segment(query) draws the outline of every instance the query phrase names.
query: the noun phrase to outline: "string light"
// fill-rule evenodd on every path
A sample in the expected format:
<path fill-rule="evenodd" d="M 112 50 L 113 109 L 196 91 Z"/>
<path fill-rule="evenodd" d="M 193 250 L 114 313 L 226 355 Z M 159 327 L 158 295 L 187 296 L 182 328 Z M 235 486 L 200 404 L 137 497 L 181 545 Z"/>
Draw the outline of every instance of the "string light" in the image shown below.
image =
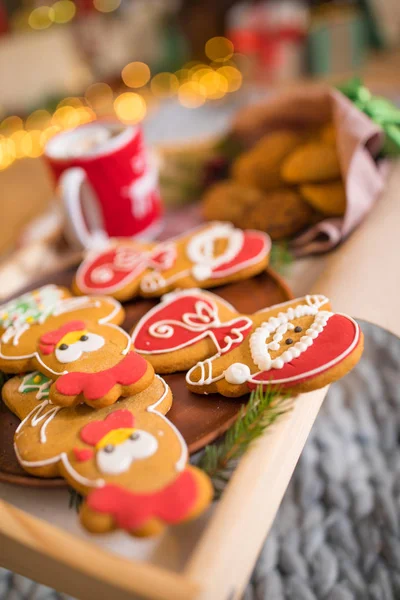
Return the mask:
<path fill-rule="evenodd" d="M 181 105 L 187 108 L 197 108 L 204 104 L 206 97 L 206 92 L 203 86 L 199 83 L 195 81 L 191 81 L 184 83 L 179 87 L 178 96 L 179 101 Z"/>
<path fill-rule="evenodd" d="M 150 79 L 151 75 L 150 68 L 145 63 L 141 62 L 131 62 L 123 68 L 121 75 L 123 81 L 127 87 L 134 88 L 138 88 L 143 86 L 147 84 Z"/>
<path fill-rule="evenodd" d="M 71 21 L 75 17 L 76 11 L 76 7 L 74 3 L 70 0 L 59 0 L 51 6 L 54 12 L 53 19 L 55 23 L 60 24 L 65 24 Z"/>
<path fill-rule="evenodd" d="M 108 13 L 112 12 L 118 8 L 119 8 L 120 4 L 121 4 L 121 0 L 93 0 L 93 4 L 95 8 L 99 11 L 104 13 Z"/>
<path fill-rule="evenodd" d="M 130 92 L 125 92 L 117 97 L 114 103 L 114 109 L 117 116 L 122 122 L 132 124 L 139 122 L 146 116 L 146 104 L 142 96 L 136 93 Z"/>
<path fill-rule="evenodd" d="M 32 11 L 29 16 L 28 23 L 32 29 L 41 30 L 45 29 L 51 26 L 53 22 L 55 17 L 55 13 L 53 8 L 48 6 L 39 6 Z"/>
<path fill-rule="evenodd" d="M 206 42 L 205 47 L 205 52 L 207 57 L 212 61 L 218 62 L 222 62 L 228 60 L 232 57 L 234 51 L 234 47 L 231 41 L 224 37 L 218 36 L 212 38 Z"/>
<path fill-rule="evenodd" d="M 122 123 L 131 124 L 140 122 L 145 116 L 148 110 L 158 99 L 170 97 L 175 95 L 182 106 L 192 109 L 202 106 L 205 102 L 221 99 L 227 94 L 237 91 L 242 86 L 243 78 L 238 65 L 242 63 L 241 56 L 233 52 L 233 45 L 227 38 L 217 37 L 206 42 L 205 50 L 210 62 L 190 61 L 174 73 L 164 72 L 151 76 L 150 68 L 144 63 L 137 61 L 129 63 L 122 69 L 121 78 L 125 86 L 117 94 L 115 100 L 113 90 L 108 84 L 101 82 L 90 84 L 83 97 L 67 97 L 59 102 L 53 116 L 47 110 L 37 110 L 27 117 L 25 125 L 21 117 L 13 116 L 5 118 L 0 124 L 0 169 L 5 169 L 17 159 L 24 157 L 36 157 L 43 154 L 46 143 L 59 132 L 96 120 L 98 116 L 115 115 Z M 43 29 L 49 26 L 47 22 L 64 23 L 74 18 L 76 10 L 75 4 L 70 0 L 59 0 L 51 6 L 43 6 L 30 12 L 30 24 L 32 28 Z M 120 0 L 93 0 L 96 8 L 102 12 L 111 12 L 120 6 Z M 142 88 L 140 94 L 126 91 L 126 87 L 134 88 Z"/>
<path fill-rule="evenodd" d="M 168 72 L 163 72 L 156 75 L 152 78 L 150 86 L 153 94 L 158 97 L 163 98 L 172 96 L 178 91 L 179 87 L 179 81 L 176 75 Z"/>

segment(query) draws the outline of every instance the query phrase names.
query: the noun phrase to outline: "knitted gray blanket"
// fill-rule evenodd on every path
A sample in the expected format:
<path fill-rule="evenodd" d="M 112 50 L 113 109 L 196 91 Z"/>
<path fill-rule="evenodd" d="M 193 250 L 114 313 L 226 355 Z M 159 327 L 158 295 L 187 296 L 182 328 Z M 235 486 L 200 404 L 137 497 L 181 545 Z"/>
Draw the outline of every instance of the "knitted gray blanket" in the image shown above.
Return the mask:
<path fill-rule="evenodd" d="M 362 359 L 354 371 L 331 388 L 306 445 L 271 531 L 264 546 L 242 600 L 395 600 L 400 598 L 400 447 L 398 443 L 400 432 L 400 339 L 377 327 L 362 322 L 366 348 Z M 0 568 L 0 600 L 56 600 L 69 598 Z"/>

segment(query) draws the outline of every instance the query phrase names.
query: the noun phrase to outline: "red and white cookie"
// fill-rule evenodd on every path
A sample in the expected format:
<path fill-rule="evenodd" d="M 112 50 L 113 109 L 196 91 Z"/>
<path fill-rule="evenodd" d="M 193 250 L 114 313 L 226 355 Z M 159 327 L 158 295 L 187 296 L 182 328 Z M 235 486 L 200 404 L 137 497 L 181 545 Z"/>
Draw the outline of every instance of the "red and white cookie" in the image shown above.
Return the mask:
<path fill-rule="evenodd" d="M 112 245 L 103 251 L 90 253 L 78 269 L 73 286 L 76 294 L 107 294 L 124 301 L 137 295 L 158 297 L 173 289 L 198 287 L 207 288 L 250 277 L 262 271 L 268 262 L 271 245 L 270 237 L 262 232 L 249 230 L 245 231 L 235 228 L 229 223 L 214 222 L 195 229 L 182 236 L 157 244 L 142 244 L 129 241 L 115 240 Z"/>

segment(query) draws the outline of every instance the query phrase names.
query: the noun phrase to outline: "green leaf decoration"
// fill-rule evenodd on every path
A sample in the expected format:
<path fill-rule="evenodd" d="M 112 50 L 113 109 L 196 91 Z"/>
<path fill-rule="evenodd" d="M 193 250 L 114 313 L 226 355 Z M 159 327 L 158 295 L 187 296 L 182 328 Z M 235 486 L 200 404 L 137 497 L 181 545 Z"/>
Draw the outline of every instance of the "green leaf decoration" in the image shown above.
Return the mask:
<path fill-rule="evenodd" d="M 363 112 L 373 121 L 382 128 L 385 134 L 385 140 L 381 155 L 392 157 L 400 155 L 400 109 L 387 99 L 379 96 L 373 96 L 367 88 L 362 84 L 362 80 L 356 77 L 338 86 L 337 89 L 347 97 Z"/>
<path fill-rule="evenodd" d="M 234 424 L 230 427 L 221 443 L 210 445 L 206 447 L 198 465 L 201 469 L 205 471 L 211 479 L 215 489 L 215 499 L 219 498 L 226 484 L 230 478 L 230 470 L 246 452 L 252 443 L 264 433 L 282 415 L 288 412 L 291 408 L 288 395 L 282 395 L 281 391 L 268 388 L 263 391 L 263 386 L 259 386 L 251 394 L 247 405 L 243 405 L 238 417 Z"/>
<path fill-rule="evenodd" d="M 271 267 L 276 271 L 282 274 L 286 274 L 290 265 L 291 265 L 294 259 L 293 255 L 289 249 L 288 242 L 284 241 L 279 242 L 275 242 L 272 244 L 270 256 L 269 265 Z"/>
<path fill-rule="evenodd" d="M 76 490 L 72 488 L 68 488 L 69 496 L 69 509 L 73 509 L 77 512 L 79 512 L 80 507 L 83 501 L 83 496 L 76 491 Z"/>

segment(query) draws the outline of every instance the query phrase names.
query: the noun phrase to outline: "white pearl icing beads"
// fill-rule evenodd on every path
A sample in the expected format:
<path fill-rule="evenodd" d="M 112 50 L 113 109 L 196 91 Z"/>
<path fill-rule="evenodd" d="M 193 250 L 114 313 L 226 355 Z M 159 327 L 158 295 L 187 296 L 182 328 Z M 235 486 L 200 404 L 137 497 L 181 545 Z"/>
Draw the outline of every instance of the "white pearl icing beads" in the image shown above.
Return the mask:
<path fill-rule="evenodd" d="M 227 368 L 224 373 L 224 377 L 227 382 L 231 384 L 235 384 L 239 385 L 244 383 L 249 380 L 251 376 L 251 372 L 249 366 L 245 364 L 241 363 L 234 363 Z"/>

